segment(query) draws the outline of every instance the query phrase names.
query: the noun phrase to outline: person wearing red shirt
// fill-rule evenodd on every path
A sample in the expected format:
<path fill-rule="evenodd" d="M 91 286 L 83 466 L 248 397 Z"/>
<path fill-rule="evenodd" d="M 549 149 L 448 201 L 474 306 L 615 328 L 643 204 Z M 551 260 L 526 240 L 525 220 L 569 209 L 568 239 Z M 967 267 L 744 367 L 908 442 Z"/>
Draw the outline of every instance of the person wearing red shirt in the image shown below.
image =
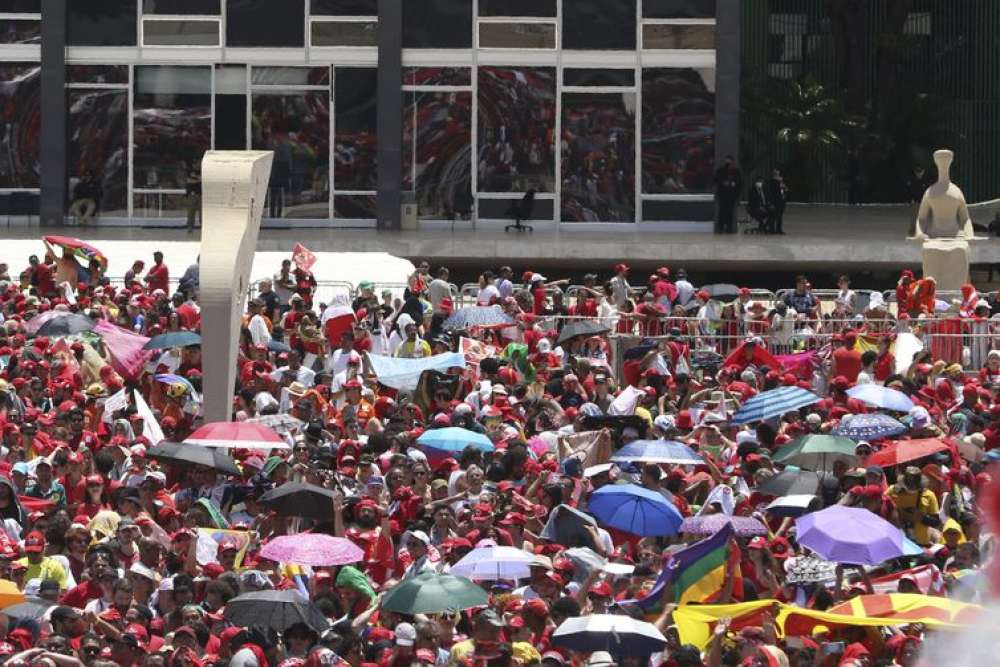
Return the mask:
<path fill-rule="evenodd" d="M 163 253 L 159 251 L 153 252 L 154 264 L 150 268 L 145 278 L 149 292 L 151 293 L 158 289 L 165 293 L 169 293 L 169 272 L 168 268 L 163 262 Z"/>
<path fill-rule="evenodd" d="M 890 350 L 890 345 L 894 339 L 894 335 L 886 335 L 878 338 L 878 355 L 874 367 L 874 378 L 877 382 L 882 383 L 895 373 L 895 360 L 894 356 Z"/>
<path fill-rule="evenodd" d="M 44 298 L 52 296 L 56 294 L 56 285 L 54 280 L 52 268 L 48 265 L 39 261 L 37 255 L 32 255 L 29 259 L 30 266 L 28 270 L 31 284 L 37 289 L 39 296 Z"/>
<path fill-rule="evenodd" d="M 82 473 L 83 455 L 78 452 L 71 452 L 67 457 L 65 473 L 59 480 L 65 489 L 66 493 L 66 502 L 71 510 L 77 505 L 86 501 L 86 483 L 84 475 Z M 72 510 L 69 514 L 73 515 Z"/>
<path fill-rule="evenodd" d="M 857 378 L 863 367 L 861 359 L 861 352 L 854 348 L 858 338 L 854 331 L 849 331 L 844 334 L 844 344 L 833 352 L 832 357 L 833 361 L 831 372 L 831 377 L 843 376 L 852 384 L 857 383 Z"/>

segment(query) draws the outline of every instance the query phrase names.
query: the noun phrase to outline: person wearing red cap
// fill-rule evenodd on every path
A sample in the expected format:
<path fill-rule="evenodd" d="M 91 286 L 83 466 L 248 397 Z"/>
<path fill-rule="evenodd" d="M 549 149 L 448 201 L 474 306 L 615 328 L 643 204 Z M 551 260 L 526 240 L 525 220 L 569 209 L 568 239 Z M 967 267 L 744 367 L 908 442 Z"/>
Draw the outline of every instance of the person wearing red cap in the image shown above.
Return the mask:
<path fill-rule="evenodd" d="M 24 551 L 26 555 L 16 562 L 26 568 L 24 576 L 25 581 L 33 579 L 45 580 L 50 579 L 57 582 L 61 591 L 66 590 L 68 579 L 67 571 L 58 560 L 44 555 L 46 543 L 45 537 L 40 531 L 34 530 L 27 534 L 24 543 Z"/>

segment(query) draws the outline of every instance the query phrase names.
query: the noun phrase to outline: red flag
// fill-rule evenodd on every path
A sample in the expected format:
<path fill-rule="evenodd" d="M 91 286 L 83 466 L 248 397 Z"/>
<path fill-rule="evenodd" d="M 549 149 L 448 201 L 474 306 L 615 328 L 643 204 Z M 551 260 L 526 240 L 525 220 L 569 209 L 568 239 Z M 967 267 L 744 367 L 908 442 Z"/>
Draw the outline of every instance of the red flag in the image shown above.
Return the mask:
<path fill-rule="evenodd" d="M 293 249 L 292 260 L 296 265 L 298 267 L 306 271 L 310 271 L 317 259 L 315 255 L 300 243 L 297 243 Z"/>

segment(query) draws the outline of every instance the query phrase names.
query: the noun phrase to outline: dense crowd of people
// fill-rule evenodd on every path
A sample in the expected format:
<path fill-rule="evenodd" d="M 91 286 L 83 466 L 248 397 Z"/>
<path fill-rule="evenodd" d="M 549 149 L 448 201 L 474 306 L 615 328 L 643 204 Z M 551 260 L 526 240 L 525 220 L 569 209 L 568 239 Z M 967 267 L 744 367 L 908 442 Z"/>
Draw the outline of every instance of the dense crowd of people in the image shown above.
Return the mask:
<path fill-rule="evenodd" d="M 969 288 L 954 304 L 937 299 L 933 278 L 903 273 L 892 309 L 880 299 L 861 304 L 845 278 L 833 303 L 818 300 L 805 277 L 775 303 L 759 303 L 745 287 L 726 297 L 693 286 L 683 270 L 659 269 L 637 290 L 624 263 L 565 296 L 564 284 L 528 270 L 518 280 L 509 266 L 483 273 L 475 304 L 460 308 L 446 270 L 421 263 L 403 290 L 380 292 L 358 266 L 358 293 L 321 304 L 310 268 L 285 261 L 246 304 L 231 414 L 235 424 L 267 426 L 277 441 L 213 449 L 185 443 L 203 427 L 198 265 L 187 267 L 178 285 L 159 251 L 148 267 L 138 258 L 121 280 L 111 280 L 106 259 L 88 244 L 63 242 L 13 270 L 0 266 L 0 660 L 16 666 L 192 665 L 501 666 L 920 665 L 922 643 L 972 621 L 991 592 L 986 568 L 994 549 L 989 507 L 1000 443 L 1000 354 L 986 328 L 981 342 L 970 327 L 989 322 L 998 302 Z M 840 510 L 877 519 L 891 544 L 883 556 L 856 556 L 875 535 L 852 527 L 825 536 L 839 546 L 828 553 L 806 533 Z M 275 560 L 273 550 L 289 536 L 357 547 L 353 560 Z M 450 592 L 434 607 L 423 606 L 435 585 Z"/>

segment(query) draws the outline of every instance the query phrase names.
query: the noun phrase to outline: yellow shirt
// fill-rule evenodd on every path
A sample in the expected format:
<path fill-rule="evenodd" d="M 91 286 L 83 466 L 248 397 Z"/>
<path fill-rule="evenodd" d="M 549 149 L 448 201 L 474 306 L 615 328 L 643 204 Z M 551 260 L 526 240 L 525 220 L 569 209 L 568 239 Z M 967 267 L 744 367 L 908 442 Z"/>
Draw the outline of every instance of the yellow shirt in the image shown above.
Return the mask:
<path fill-rule="evenodd" d="M 26 567 L 25 582 L 37 578 L 42 581 L 49 580 L 54 580 L 58 582 L 60 590 L 66 591 L 67 586 L 67 575 L 65 570 L 61 564 L 53 558 L 45 557 L 37 564 L 31 564 L 26 556 L 25 557 L 16 562 Z"/>
<path fill-rule="evenodd" d="M 534 646 L 526 642 L 513 642 L 511 645 L 513 657 L 520 661 L 521 664 L 528 664 L 541 661 L 541 655 Z M 451 659 L 455 661 L 463 661 L 472 656 L 475 651 L 474 640 L 470 639 L 454 644 L 451 649 Z"/>
<path fill-rule="evenodd" d="M 887 493 L 894 501 L 901 518 L 912 525 L 912 538 L 919 546 L 926 546 L 930 544 L 930 527 L 923 523 L 922 517 L 927 516 L 937 515 L 939 511 L 938 501 L 934 493 L 926 489 L 912 491 L 900 485 L 894 485 Z"/>

